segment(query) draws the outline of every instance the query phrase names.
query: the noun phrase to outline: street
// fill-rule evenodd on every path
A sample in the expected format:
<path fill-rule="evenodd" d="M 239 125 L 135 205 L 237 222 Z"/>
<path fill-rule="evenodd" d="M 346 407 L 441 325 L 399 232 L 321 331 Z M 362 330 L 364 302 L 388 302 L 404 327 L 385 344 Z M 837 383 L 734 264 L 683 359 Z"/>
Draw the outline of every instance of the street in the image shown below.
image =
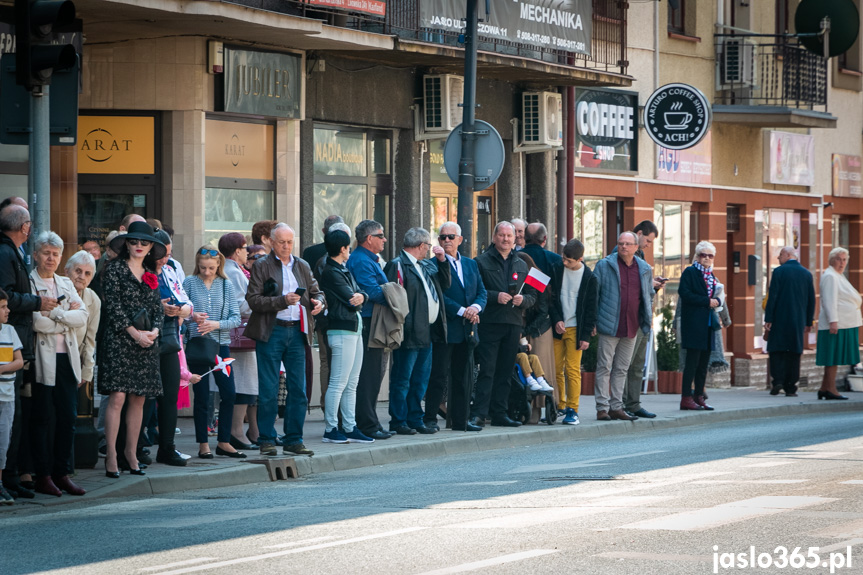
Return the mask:
<path fill-rule="evenodd" d="M 184 573 L 320 573 L 437 574 L 471 572 L 500 573 L 684 574 L 703 573 L 862 573 L 863 557 L 858 555 L 863 539 L 863 448 L 859 438 L 863 413 L 839 413 L 722 423 L 476 453 L 309 476 L 297 480 L 179 493 L 175 495 L 82 502 L 55 508 L 22 507 L 3 515 L 0 538 L 3 542 L 0 574 L 34 573 L 177 575 Z"/>

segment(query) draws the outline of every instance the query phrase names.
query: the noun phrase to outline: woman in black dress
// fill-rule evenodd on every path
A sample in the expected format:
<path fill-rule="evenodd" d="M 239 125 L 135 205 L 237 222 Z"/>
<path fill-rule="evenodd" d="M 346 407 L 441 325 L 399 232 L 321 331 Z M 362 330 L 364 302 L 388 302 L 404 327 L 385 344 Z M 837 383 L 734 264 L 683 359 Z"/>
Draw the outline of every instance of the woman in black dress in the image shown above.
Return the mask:
<path fill-rule="evenodd" d="M 110 247 L 119 255 L 105 265 L 102 287 L 104 296 L 102 320 L 105 324 L 104 337 L 100 343 L 103 347 L 99 372 L 99 392 L 110 396 L 107 407 L 105 425 L 107 449 L 105 466 L 107 477 L 119 478 L 118 456 L 116 443 L 123 406 L 126 402 L 126 437 L 124 455 L 132 474 L 143 475 L 136 458 L 136 447 L 141 425 L 143 405 L 146 397 L 160 396 L 162 392 L 158 347 L 154 346 L 157 341 L 164 314 L 160 298 L 157 278 L 154 274 L 156 260 L 164 257 L 167 248 L 154 237 L 153 229 L 144 222 L 132 222 L 128 234 L 118 236 L 110 242 Z"/>

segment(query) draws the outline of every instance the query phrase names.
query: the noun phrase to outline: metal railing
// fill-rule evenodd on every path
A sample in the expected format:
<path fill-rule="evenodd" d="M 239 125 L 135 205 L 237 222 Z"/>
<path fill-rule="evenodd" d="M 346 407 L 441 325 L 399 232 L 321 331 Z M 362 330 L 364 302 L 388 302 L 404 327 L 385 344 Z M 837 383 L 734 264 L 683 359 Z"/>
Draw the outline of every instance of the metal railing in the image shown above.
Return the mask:
<path fill-rule="evenodd" d="M 480 34 L 479 50 L 533 59 L 566 66 L 587 68 L 626 74 L 629 63 L 627 59 L 627 17 L 628 3 L 620 0 L 592 0 L 593 9 L 591 51 L 589 55 L 550 48 L 546 48 L 484 37 Z M 382 17 L 369 14 L 347 11 L 313 4 L 311 0 L 281 0 L 278 11 L 292 15 L 323 20 L 332 25 L 374 33 L 391 34 L 401 38 L 451 46 L 460 47 L 458 32 L 446 31 L 420 27 L 420 0 L 387 0 L 386 15 Z M 263 7 L 265 0 L 229 0 L 233 2 L 253 7 Z M 273 10 L 272 4 L 267 2 L 267 9 Z"/>
<path fill-rule="evenodd" d="M 827 107 L 827 60 L 803 47 L 795 37 L 751 34 L 716 34 L 714 38 L 716 50 L 716 104 L 733 105 L 759 105 L 787 107 L 812 110 Z"/>

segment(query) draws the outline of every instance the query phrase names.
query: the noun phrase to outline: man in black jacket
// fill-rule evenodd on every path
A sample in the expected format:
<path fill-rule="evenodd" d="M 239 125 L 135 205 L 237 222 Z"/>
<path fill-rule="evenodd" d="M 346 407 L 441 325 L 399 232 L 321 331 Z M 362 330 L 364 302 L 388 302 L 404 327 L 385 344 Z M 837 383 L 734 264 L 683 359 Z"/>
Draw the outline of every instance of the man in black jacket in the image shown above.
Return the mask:
<path fill-rule="evenodd" d="M 23 206 L 12 204 L 0 210 L 0 287 L 8 294 L 8 306 L 10 310 L 8 323 L 14 327 L 22 344 L 22 354 L 25 364 L 35 359 L 35 345 L 32 314 L 36 311 L 52 311 L 58 304 L 57 299 L 32 295 L 28 272 L 20 248 L 27 241 L 32 227 L 29 212 Z M 32 498 L 35 494 L 21 486 L 18 474 L 18 451 L 22 433 L 24 429 L 21 409 L 20 390 L 22 383 L 23 370 L 16 372 L 15 393 L 15 412 L 6 465 L 3 474 L 3 484 L 14 497 Z"/>
<path fill-rule="evenodd" d="M 402 284 L 407 294 L 409 312 L 405 318 L 403 343 L 393 354 L 393 365 L 390 376 L 390 430 L 402 435 L 412 435 L 416 433 L 433 434 L 437 429 L 426 427 L 423 422 L 424 414 L 421 403 L 428 385 L 431 368 L 432 342 L 446 342 L 447 328 L 443 290 L 448 289 L 451 281 L 450 266 L 446 259 L 444 250 L 439 246 L 431 246 L 430 235 L 424 228 L 414 227 L 405 234 L 402 252 L 387 264 L 384 271 L 389 281 Z M 435 256 L 435 261 L 425 259 L 430 246 Z M 437 405 L 427 407 L 436 411 Z"/>
<path fill-rule="evenodd" d="M 529 271 L 527 264 L 514 253 L 515 229 L 511 222 L 501 221 L 494 227 L 493 246 L 475 259 L 483 282 L 486 288 L 488 301 L 481 318 L 479 333 L 480 342 L 474 355 L 480 369 L 476 384 L 475 400 L 471 408 L 471 425 L 484 426 L 486 417 L 490 416 L 492 425 L 514 427 L 522 425 L 507 416 L 509 384 L 515 364 L 515 359 L 523 322 L 523 311 L 531 307 L 536 301 L 536 290 L 529 286 L 522 286 Z"/>

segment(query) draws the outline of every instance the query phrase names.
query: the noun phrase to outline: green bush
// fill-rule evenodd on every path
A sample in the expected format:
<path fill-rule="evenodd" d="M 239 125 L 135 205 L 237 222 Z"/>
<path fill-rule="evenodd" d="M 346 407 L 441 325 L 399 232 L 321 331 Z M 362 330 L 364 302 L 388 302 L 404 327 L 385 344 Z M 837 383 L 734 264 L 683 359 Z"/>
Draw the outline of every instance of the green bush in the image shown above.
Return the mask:
<path fill-rule="evenodd" d="M 595 372 L 597 364 L 597 357 L 598 335 L 593 335 L 590 340 L 590 344 L 588 349 L 582 352 L 582 359 L 581 364 L 583 372 Z"/>
<path fill-rule="evenodd" d="M 656 334 L 657 350 L 657 371 L 678 371 L 679 367 L 679 345 L 673 331 L 674 311 L 670 303 L 659 310 L 662 316 L 660 331 Z"/>

